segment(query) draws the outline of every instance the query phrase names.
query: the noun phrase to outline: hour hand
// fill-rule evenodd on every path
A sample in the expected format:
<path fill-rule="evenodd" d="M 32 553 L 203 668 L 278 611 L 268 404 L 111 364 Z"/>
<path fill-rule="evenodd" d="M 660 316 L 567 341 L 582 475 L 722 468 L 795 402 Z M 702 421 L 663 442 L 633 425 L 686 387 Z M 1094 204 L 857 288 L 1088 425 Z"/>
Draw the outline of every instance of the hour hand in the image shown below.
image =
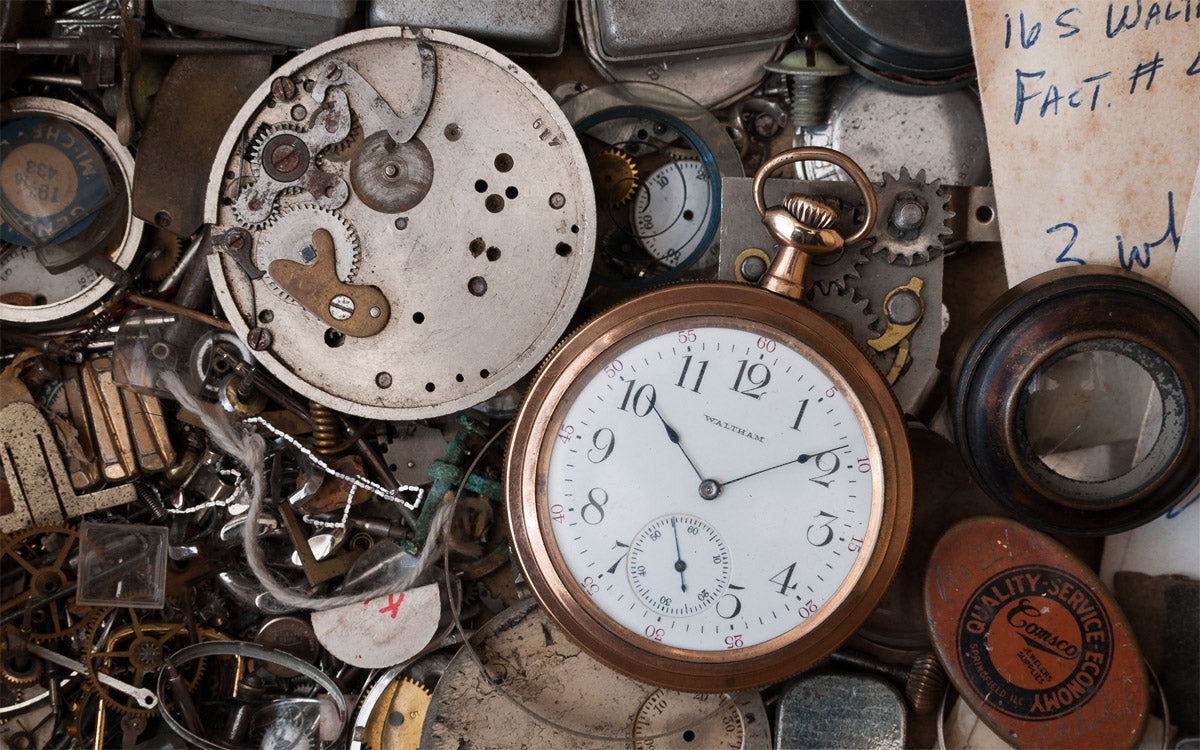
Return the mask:
<path fill-rule="evenodd" d="M 668 439 L 678 447 L 699 479 L 704 480 L 703 476 L 683 446 L 678 433 L 674 428 L 669 425 L 658 409 L 657 405 L 653 405 L 652 409 L 663 425 L 666 431 Z"/>

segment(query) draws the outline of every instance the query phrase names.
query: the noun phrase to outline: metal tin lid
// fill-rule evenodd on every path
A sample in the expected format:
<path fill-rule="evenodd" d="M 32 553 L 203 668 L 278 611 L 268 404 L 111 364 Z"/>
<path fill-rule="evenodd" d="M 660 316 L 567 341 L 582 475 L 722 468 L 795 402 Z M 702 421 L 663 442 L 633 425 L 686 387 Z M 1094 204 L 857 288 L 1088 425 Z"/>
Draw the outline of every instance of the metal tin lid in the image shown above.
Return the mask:
<path fill-rule="evenodd" d="M 916 0 L 877 2 L 870 0 L 826 0 L 816 5 L 815 19 L 817 30 L 838 52 L 864 67 L 900 77 L 920 79 L 924 81 L 949 79 L 970 71 L 973 67 L 973 57 L 965 4 Z"/>
<path fill-rule="evenodd" d="M 926 613 L 931 636 L 948 675 L 961 696 L 1002 737 L 1015 746 L 1132 747 L 1139 741 L 1147 713 L 1148 683 L 1140 652 L 1125 617 L 1094 574 L 1058 542 L 1006 518 L 980 517 L 960 522 L 944 535 L 932 553 L 926 580 Z"/>

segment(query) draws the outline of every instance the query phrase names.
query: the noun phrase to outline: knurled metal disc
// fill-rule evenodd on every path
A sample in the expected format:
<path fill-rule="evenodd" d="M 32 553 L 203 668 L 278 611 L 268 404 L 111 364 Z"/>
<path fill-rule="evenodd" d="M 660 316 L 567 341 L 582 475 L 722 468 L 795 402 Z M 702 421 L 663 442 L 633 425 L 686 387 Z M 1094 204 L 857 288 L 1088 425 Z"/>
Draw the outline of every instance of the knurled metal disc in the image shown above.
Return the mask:
<path fill-rule="evenodd" d="M 357 194 L 352 161 L 313 157 L 312 166 L 351 185 L 349 199 L 335 210 L 359 240 L 359 260 L 352 284 L 378 287 L 391 306 L 387 322 L 378 333 L 364 337 L 326 335 L 330 327 L 302 306 L 283 302 L 266 276 L 252 281 L 227 253 L 213 253 L 208 261 L 219 305 L 242 339 L 255 325 L 270 331 L 270 346 L 254 355 L 270 373 L 303 396 L 349 414 L 377 419 L 408 420 L 445 415 L 479 403 L 522 378 L 548 353 L 567 326 L 586 286 L 595 246 L 595 197 L 584 154 L 569 122 L 547 93 L 523 70 L 490 48 L 452 33 L 396 27 L 356 31 L 309 50 L 272 74 L 249 99 L 227 132 L 210 175 L 205 215 L 214 236 L 240 225 L 232 207 L 240 185 L 256 179 L 246 158 L 261 129 L 292 121 L 304 132 L 315 124 L 337 88 L 347 93 L 350 110 L 366 141 L 387 129 L 353 75 L 341 77 L 318 102 L 312 85 L 335 59 L 345 62 L 403 119 L 421 98 L 422 72 L 419 44 L 429 45 L 436 57 L 436 83 L 428 113 L 414 137 L 426 148 L 433 168 L 427 191 L 396 191 L 417 201 L 389 202 Z M 300 179 L 274 197 L 276 211 L 315 200 Z M 397 148 L 395 169 L 381 161 L 381 179 L 403 179 L 426 165 L 402 163 L 413 149 Z M 270 83 L 283 75 L 296 83 L 296 94 L 290 101 L 274 101 Z M 246 226 L 257 243 L 262 230 Z M 380 211 L 404 204 L 403 212 Z"/>

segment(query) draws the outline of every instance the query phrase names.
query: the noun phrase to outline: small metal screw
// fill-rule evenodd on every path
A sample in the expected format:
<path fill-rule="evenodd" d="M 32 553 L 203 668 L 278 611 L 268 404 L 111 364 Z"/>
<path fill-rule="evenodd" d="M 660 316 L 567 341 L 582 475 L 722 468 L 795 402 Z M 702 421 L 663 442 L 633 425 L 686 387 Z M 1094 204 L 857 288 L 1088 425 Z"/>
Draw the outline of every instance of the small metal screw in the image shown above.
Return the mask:
<path fill-rule="evenodd" d="M 260 326 L 257 326 L 249 330 L 247 337 L 247 344 L 252 351 L 263 351 L 267 349 L 271 346 L 273 338 L 269 330 Z"/>
<path fill-rule="evenodd" d="M 487 284 L 485 279 L 481 276 L 474 276 L 468 282 L 468 289 L 471 294 L 475 296 L 483 296 L 487 290 Z"/>
<path fill-rule="evenodd" d="M 291 108 L 290 114 L 293 120 L 298 121 L 304 120 L 307 116 L 307 110 L 303 105 L 297 104 Z"/>
<path fill-rule="evenodd" d="M 353 315 L 355 308 L 355 303 L 350 297 L 344 294 L 340 294 L 335 296 L 330 300 L 328 308 L 331 316 L 336 320 L 343 321 L 349 319 Z"/>
<path fill-rule="evenodd" d="M 380 388 L 389 388 L 392 384 L 392 377 L 389 372 L 382 371 L 377 374 L 375 379 L 376 385 Z"/>
<path fill-rule="evenodd" d="M 762 258 L 756 255 L 750 255 L 743 259 L 739 270 L 743 278 L 752 283 L 756 283 L 767 269 L 767 264 Z"/>
<path fill-rule="evenodd" d="M 238 229 L 232 229 L 225 234 L 223 240 L 224 244 L 231 250 L 238 251 L 244 249 L 247 239 L 246 233 L 242 230 Z"/>
<path fill-rule="evenodd" d="M 549 197 L 549 204 L 552 209 L 561 209 L 565 204 L 565 197 L 562 193 L 556 192 Z"/>
<path fill-rule="evenodd" d="M 889 321 L 897 325 L 910 325 L 916 323 L 921 317 L 923 313 L 923 304 L 919 295 L 908 289 L 904 289 L 888 296 L 885 305 L 885 311 Z"/>
<path fill-rule="evenodd" d="M 407 229 L 408 221 L 405 217 L 398 217 L 394 223 L 396 229 L 401 230 Z"/>
<path fill-rule="evenodd" d="M 925 210 L 921 204 L 914 200 L 897 200 L 893 207 L 889 222 L 899 230 L 919 230 L 925 219 Z"/>
<path fill-rule="evenodd" d="M 935 656 L 931 654 L 924 654 L 917 657 L 909 667 L 884 662 L 871 655 L 851 649 L 843 648 L 830 654 L 829 660 L 836 664 L 846 665 L 873 672 L 900 682 L 904 684 L 906 697 L 916 714 L 927 714 L 936 709 L 942 693 L 945 689 L 946 679 L 945 671 Z"/>
<path fill-rule="evenodd" d="M 452 141 L 457 141 L 461 136 L 461 128 L 455 123 L 450 123 L 444 127 L 444 134 L 447 140 Z"/>
<path fill-rule="evenodd" d="M 273 97 L 278 101 L 283 102 L 289 101 L 296 96 L 296 85 L 290 78 L 281 76 L 274 79 L 271 85 L 271 92 Z"/>
<path fill-rule="evenodd" d="M 326 70 L 326 78 L 331 81 L 338 81 L 342 76 L 342 72 L 336 64 L 330 63 Z"/>
<path fill-rule="evenodd" d="M 826 123 L 826 78 L 849 74 L 850 69 L 822 50 L 802 49 L 794 51 L 778 61 L 765 64 L 764 68 L 768 71 L 784 74 L 789 80 L 793 126 L 798 127 L 820 125 Z"/>

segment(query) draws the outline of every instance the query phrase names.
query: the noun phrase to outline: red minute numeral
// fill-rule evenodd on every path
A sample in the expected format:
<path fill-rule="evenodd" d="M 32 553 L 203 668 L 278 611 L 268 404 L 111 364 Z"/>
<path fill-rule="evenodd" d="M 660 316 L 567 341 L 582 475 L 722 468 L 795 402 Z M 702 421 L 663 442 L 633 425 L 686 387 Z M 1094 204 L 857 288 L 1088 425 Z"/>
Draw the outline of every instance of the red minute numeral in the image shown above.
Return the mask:
<path fill-rule="evenodd" d="M 869 458 L 865 457 L 857 458 L 857 468 L 860 473 L 869 473 L 871 469 Z"/>
<path fill-rule="evenodd" d="M 592 577 L 585 577 L 581 584 L 582 588 L 589 594 L 594 594 L 599 591 L 600 587 L 599 586 Z"/>
<path fill-rule="evenodd" d="M 694 329 L 687 329 L 682 331 L 677 332 L 677 336 L 679 343 L 683 344 L 692 343 L 698 339 Z"/>
<path fill-rule="evenodd" d="M 561 523 L 565 520 L 565 515 L 563 506 L 560 504 L 552 504 L 550 508 L 551 519 L 556 522 Z"/>
<path fill-rule="evenodd" d="M 743 636 L 740 634 L 725 636 L 724 641 L 728 650 L 729 649 L 742 648 L 744 645 Z"/>
<path fill-rule="evenodd" d="M 616 377 L 618 372 L 623 371 L 623 363 L 619 360 L 614 360 L 605 370 L 606 375 L 610 378 Z"/>
<path fill-rule="evenodd" d="M 574 434 L 574 428 L 570 425 L 565 425 L 558 433 L 557 438 L 565 444 L 569 444 L 571 439 Z"/>
<path fill-rule="evenodd" d="M 852 552 L 856 552 L 860 550 L 864 542 L 858 538 L 852 538 L 847 545 L 848 551 Z"/>
<path fill-rule="evenodd" d="M 809 600 L 800 607 L 798 611 L 801 619 L 805 619 L 813 614 L 817 611 L 817 607 L 813 601 Z"/>
<path fill-rule="evenodd" d="M 766 337 L 759 337 L 756 343 L 756 347 L 767 352 L 774 352 L 776 348 L 776 342 Z"/>
<path fill-rule="evenodd" d="M 653 625 L 649 625 L 645 630 L 645 636 L 660 643 L 665 635 L 664 630 Z"/>

